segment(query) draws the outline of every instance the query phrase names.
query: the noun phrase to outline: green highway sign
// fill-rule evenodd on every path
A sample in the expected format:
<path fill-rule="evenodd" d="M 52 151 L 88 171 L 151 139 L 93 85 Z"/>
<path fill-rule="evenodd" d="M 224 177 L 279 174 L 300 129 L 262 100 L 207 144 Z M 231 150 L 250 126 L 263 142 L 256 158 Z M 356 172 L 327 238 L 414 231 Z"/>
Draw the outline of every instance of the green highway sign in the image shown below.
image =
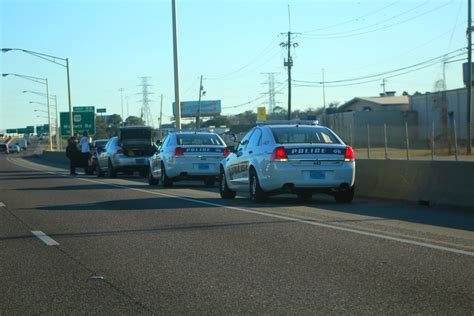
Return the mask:
<path fill-rule="evenodd" d="M 26 128 L 18 128 L 17 131 L 18 134 L 24 134 L 28 133 Z"/>
<path fill-rule="evenodd" d="M 49 133 L 49 124 L 46 124 L 42 125 L 36 126 L 36 134 L 40 134 Z"/>
<path fill-rule="evenodd" d="M 94 112 L 95 110 L 94 106 L 76 106 L 78 107 L 73 107 L 73 112 Z"/>
<path fill-rule="evenodd" d="M 74 132 L 81 134 L 86 130 L 88 131 L 89 135 L 94 135 L 96 131 L 95 113 L 93 112 L 73 112 L 73 122 Z M 60 135 L 65 136 L 70 135 L 70 125 L 69 112 L 60 112 Z"/>
<path fill-rule="evenodd" d="M 7 129 L 6 132 L 7 133 L 9 134 L 18 133 L 17 129 Z"/>
<path fill-rule="evenodd" d="M 34 133 L 34 126 L 28 126 L 26 127 L 27 133 L 31 134 Z"/>
<path fill-rule="evenodd" d="M 97 111 L 97 113 L 106 113 L 106 108 L 99 108 L 95 111 Z"/>

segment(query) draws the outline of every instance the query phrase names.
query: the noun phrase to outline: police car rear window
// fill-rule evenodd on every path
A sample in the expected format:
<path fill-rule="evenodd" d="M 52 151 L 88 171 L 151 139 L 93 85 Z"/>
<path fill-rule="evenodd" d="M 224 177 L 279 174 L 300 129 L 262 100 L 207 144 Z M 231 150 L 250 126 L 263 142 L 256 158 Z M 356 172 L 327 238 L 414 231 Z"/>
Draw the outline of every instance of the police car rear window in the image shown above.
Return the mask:
<path fill-rule="evenodd" d="M 183 135 L 177 135 L 177 144 L 180 145 L 223 145 L 221 141 L 217 135 L 209 134 L 193 134 L 185 135 L 181 134 Z"/>
<path fill-rule="evenodd" d="M 305 126 L 300 126 L 296 127 L 284 127 L 272 128 L 271 130 L 274 136 L 276 143 L 281 144 L 301 143 L 314 144 L 340 144 L 340 141 L 330 132 L 321 128 Z"/>

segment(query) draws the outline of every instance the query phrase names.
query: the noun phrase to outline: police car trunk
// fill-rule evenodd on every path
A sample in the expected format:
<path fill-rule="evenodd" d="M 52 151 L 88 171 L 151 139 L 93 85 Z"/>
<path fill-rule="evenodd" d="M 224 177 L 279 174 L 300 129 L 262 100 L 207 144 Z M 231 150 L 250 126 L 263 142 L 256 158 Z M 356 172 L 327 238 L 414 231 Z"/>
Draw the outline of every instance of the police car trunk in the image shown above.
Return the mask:
<path fill-rule="evenodd" d="M 173 167 L 175 173 L 178 173 L 181 177 L 196 178 L 211 176 L 215 176 L 219 174 L 219 163 L 228 153 L 225 145 L 221 139 L 216 134 L 210 133 L 181 133 L 176 135 L 177 139 L 177 147 L 175 147 L 173 155 L 175 159 Z"/>
<path fill-rule="evenodd" d="M 275 126 L 271 128 L 276 144 L 271 159 L 272 163 L 268 173 L 274 184 L 272 189 L 281 189 L 289 191 L 312 188 L 317 189 L 327 189 L 349 187 L 354 184 L 355 168 L 353 148 L 345 145 L 332 131 L 324 127 L 314 126 Z"/>

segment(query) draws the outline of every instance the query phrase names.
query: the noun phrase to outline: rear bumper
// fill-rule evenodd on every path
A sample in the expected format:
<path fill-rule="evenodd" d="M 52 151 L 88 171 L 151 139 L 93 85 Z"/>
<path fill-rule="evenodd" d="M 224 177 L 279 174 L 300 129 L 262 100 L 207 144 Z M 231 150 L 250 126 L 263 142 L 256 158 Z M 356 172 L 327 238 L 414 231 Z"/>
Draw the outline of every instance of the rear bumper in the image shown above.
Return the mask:
<path fill-rule="evenodd" d="M 216 159 L 210 160 L 199 160 L 182 158 L 168 161 L 166 165 L 166 172 L 168 177 L 175 178 L 179 177 L 184 178 L 196 178 L 194 179 L 205 178 L 211 176 L 215 176 L 219 175 L 220 160 Z"/>
<path fill-rule="evenodd" d="M 355 162 L 345 162 L 336 167 L 324 166 L 313 167 L 307 166 L 301 166 L 297 167 L 285 162 L 271 163 L 259 179 L 262 189 L 266 191 L 284 190 L 289 191 L 323 191 L 333 189 L 337 189 L 348 186 L 353 186 L 355 181 Z"/>
<path fill-rule="evenodd" d="M 118 170 L 148 170 L 149 166 L 149 157 L 128 157 L 124 155 L 117 155 L 113 160 L 113 167 Z"/>

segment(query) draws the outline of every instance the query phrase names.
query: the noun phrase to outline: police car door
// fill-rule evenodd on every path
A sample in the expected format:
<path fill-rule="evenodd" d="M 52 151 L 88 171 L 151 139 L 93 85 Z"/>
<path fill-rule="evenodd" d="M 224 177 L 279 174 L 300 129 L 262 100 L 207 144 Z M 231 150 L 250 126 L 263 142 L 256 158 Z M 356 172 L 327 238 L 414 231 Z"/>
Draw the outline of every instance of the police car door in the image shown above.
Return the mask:
<path fill-rule="evenodd" d="M 246 134 L 237 147 L 235 155 L 232 156 L 233 159 L 229 160 L 227 164 L 228 174 L 231 184 L 234 189 L 243 188 L 245 187 L 248 181 L 248 164 L 247 166 L 243 163 L 244 157 L 243 157 L 246 152 L 246 148 L 249 142 L 249 140 L 253 132 L 253 129 Z"/>

